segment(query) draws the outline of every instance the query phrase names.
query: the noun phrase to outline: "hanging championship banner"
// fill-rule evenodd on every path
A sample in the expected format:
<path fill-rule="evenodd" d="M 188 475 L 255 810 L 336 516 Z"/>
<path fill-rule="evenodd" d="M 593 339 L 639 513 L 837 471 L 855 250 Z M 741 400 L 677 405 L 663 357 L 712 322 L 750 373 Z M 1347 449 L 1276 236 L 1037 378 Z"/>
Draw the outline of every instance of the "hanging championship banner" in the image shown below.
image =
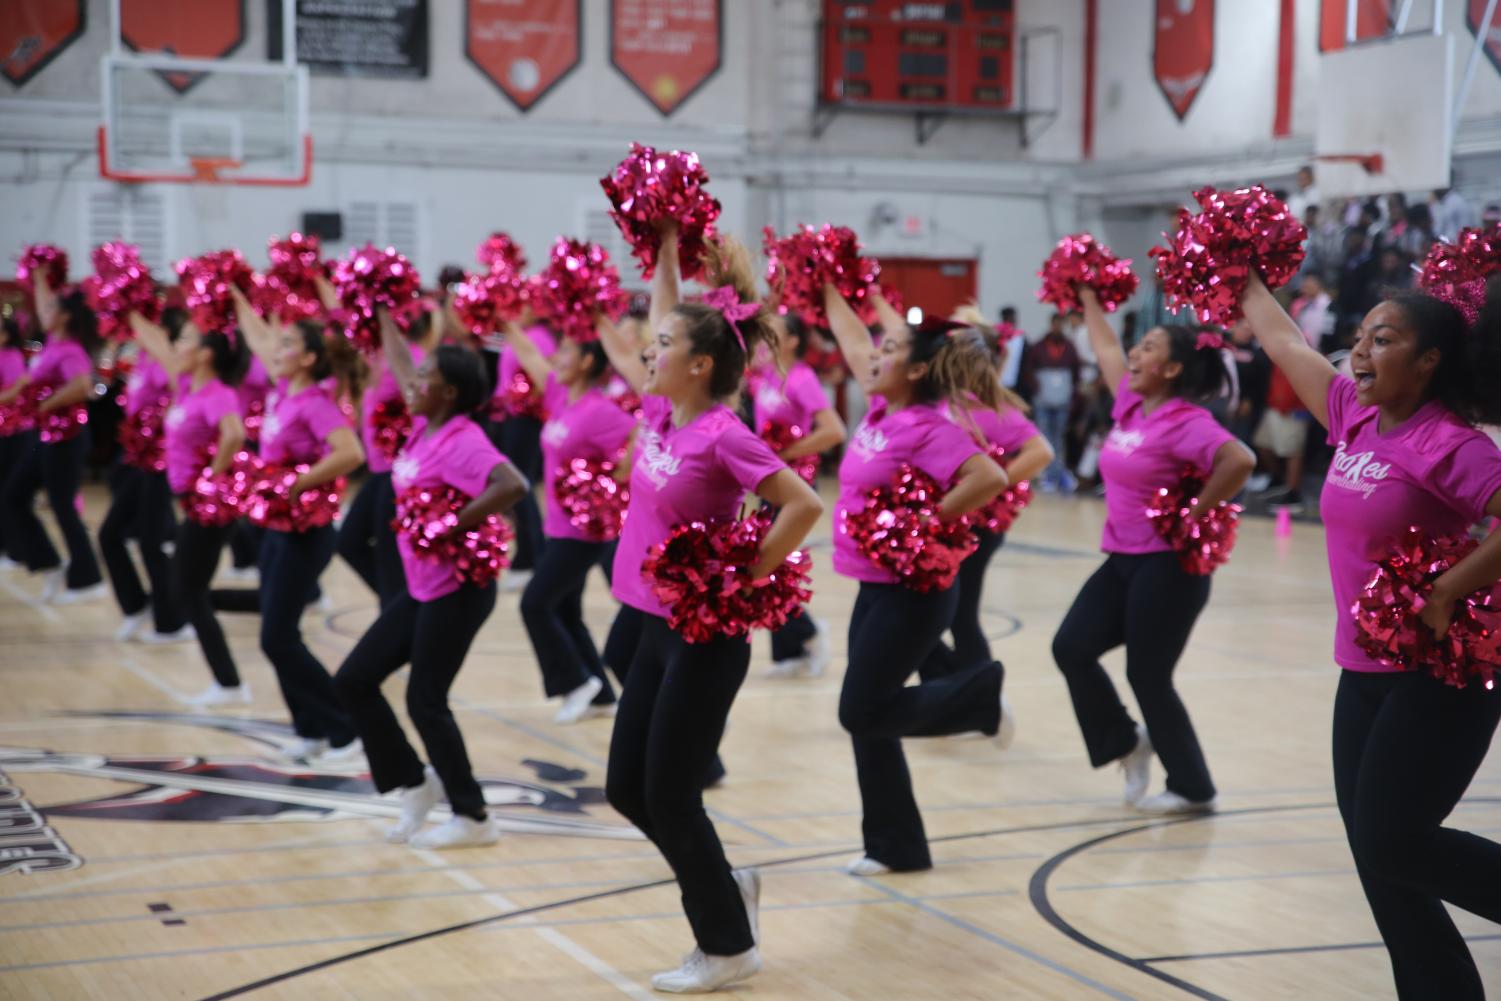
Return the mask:
<path fill-rule="evenodd" d="M 1215 6 L 1213 0 L 1156 0 L 1153 64 L 1156 82 L 1179 120 L 1183 120 L 1200 92 L 1213 65 Z"/>
<path fill-rule="evenodd" d="M 1321 0 L 1319 46 L 1321 52 L 1341 51 L 1346 47 L 1348 8 L 1353 3 L 1356 8 L 1356 42 L 1384 36 L 1392 23 L 1392 0 Z M 1480 9 L 1484 8 L 1484 0 L 1480 0 Z"/>
<path fill-rule="evenodd" d="M 522 113 L 530 108 L 573 70 L 581 59 L 582 0 L 466 0 L 465 55 Z"/>
<path fill-rule="evenodd" d="M 226 56 L 242 44 L 245 33 L 245 13 L 243 0 L 120 0 L 120 31 L 123 42 L 132 50 L 151 53 L 166 53 L 177 57 L 211 59 Z M 186 92 L 202 78 L 203 74 L 162 71 L 159 76 L 179 93 Z"/>
<path fill-rule="evenodd" d="M 722 38 L 722 5 L 720 0 L 612 0 L 610 16 L 610 48 L 612 65 L 665 117 L 674 113 L 678 107 L 717 73 L 721 64 Z"/>
<path fill-rule="evenodd" d="M 84 23 L 84 0 L 11 0 L 6 6 L 5 16 L 0 18 L 0 70 L 11 83 L 19 87 L 23 85 L 82 34 Z"/>
<path fill-rule="evenodd" d="M 1484 50 L 1494 69 L 1501 73 L 1501 7 L 1493 13 L 1491 22 L 1484 31 Z M 1469 0 L 1466 16 L 1466 23 L 1471 33 L 1477 37 L 1481 34 L 1479 26 L 1487 5 L 1487 0 Z"/>
<path fill-rule="evenodd" d="M 376 4 L 365 0 L 296 0 L 296 32 L 297 62 L 307 66 L 312 75 L 355 77 L 424 78 L 429 74 L 429 0 L 384 0 Z M 273 61 L 282 60 L 282 0 L 267 0 L 268 58 Z"/>

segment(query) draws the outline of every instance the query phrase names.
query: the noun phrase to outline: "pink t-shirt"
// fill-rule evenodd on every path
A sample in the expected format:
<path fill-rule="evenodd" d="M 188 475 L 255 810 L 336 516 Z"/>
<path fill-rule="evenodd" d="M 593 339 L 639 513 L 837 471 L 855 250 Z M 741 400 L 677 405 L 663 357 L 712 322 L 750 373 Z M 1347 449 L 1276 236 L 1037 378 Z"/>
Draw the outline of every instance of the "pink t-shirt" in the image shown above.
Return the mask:
<path fill-rule="evenodd" d="M 207 462 L 209 449 L 218 440 L 220 423 L 225 415 L 238 413 L 238 400 L 235 390 L 216 379 L 209 380 L 196 390 L 191 389 L 190 383 L 184 378 L 177 396 L 165 417 L 165 453 L 169 486 L 174 493 L 181 494 L 188 490 Z"/>
<path fill-rule="evenodd" d="M 692 521 L 734 520 L 746 493 L 755 490 L 764 480 L 787 467 L 726 405 L 716 405 L 682 427 L 673 427 L 670 401 L 663 397 L 649 396 L 643 399 L 643 416 L 634 451 L 635 459 L 630 478 L 631 500 L 614 562 L 613 595 L 620 601 L 650 615 L 666 617 L 669 612 L 655 596 L 640 571 L 651 547 L 665 540 L 673 528 Z"/>
<path fill-rule="evenodd" d="M 266 412 L 260 439 L 260 455 L 267 463 L 283 465 L 314 464 L 328 453 L 327 436 L 335 429 L 349 426 L 344 414 L 321 385 L 311 385 L 294 394 L 289 393 L 287 380 L 281 380 L 274 391 L 267 397 Z"/>
<path fill-rule="evenodd" d="M 618 456 L 635 425 L 635 420 L 597 387 L 591 388 L 570 403 L 568 389 L 550 372 L 544 391 L 543 402 L 547 419 L 540 436 L 546 497 L 546 509 L 543 528 L 547 537 L 588 540 L 589 536 L 572 525 L 555 496 L 554 481 L 558 471 L 575 458 L 594 459 L 613 459 Z"/>
<path fill-rule="evenodd" d="M 871 398 L 871 408 L 852 435 L 839 469 L 840 488 L 834 519 L 834 570 L 840 574 L 860 581 L 876 583 L 898 583 L 900 577 L 882 568 L 860 552 L 854 540 L 841 530 L 845 516 L 861 513 L 869 490 L 891 485 L 901 465 L 907 464 L 931 476 L 941 487 L 947 488 L 965 461 L 982 450 L 971 433 L 951 421 L 938 404 L 914 404 L 890 413 L 883 397 L 877 396 Z"/>
<path fill-rule="evenodd" d="M 1405 529 L 1415 525 L 1436 536 L 1462 534 L 1482 518 L 1492 498 L 1501 490 L 1501 450 L 1482 432 L 1465 424 L 1436 401 L 1429 402 L 1403 423 L 1383 433 L 1378 430 L 1379 408 L 1359 406 L 1354 381 L 1339 375 L 1332 381 L 1327 399 L 1329 443 L 1337 448 L 1319 500 L 1337 616 L 1335 661 L 1345 669 L 1379 673 L 1393 669 L 1369 658 L 1355 643 L 1356 625 L 1350 609 L 1373 571 L 1374 562 Z"/>
<path fill-rule="evenodd" d="M 811 430 L 814 414 L 831 408 L 831 403 L 814 370 L 807 363 L 799 361 L 791 367 L 784 378 L 774 366 L 755 370 L 750 375 L 748 381 L 753 400 L 757 434 L 763 433 L 772 422 L 777 421 L 798 426 L 806 433 Z"/>
<path fill-rule="evenodd" d="M 160 403 L 171 396 L 169 379 L 165 370 L 153 357 L 141 356 L 126 381 L 123 397 L 125 417 L 134 417 L 146 406 Z"/>
<path fill-rule="evenodd" d="M 490 474 L 505 458 L 490 442 L 483 430 L 468 417 L 454 417 L 428 435 L 426 418 L 417 418 L 412 435 L 392 464 L 392 483 L 398 497 L 407 490 L 450 486 L 473 498 L 488 486 Z M 452 563 L 441 559 L 417 557 L 406 534 L 398 533 L 397 542 L 411 596 L 420 603 L 435 600 L 459 590 L 461 582 Z"/>
<path fill-rule="evenodd" d="M 1100 549 L 1107 553 L 1139 554 L 1168 551 L 1173 547 L 1157 533 L 1146 512 L 1156 490 L 1174 484 L 1186 464 L 1206 474 L 1213 466 L 1214 457 L 1221 446 L 1236 439 L 1204 408 L 1181 398 L 1168 399 L 1147 416 L 1142 410 L 1142 398 L 1127 387 L 1125 376 L 1117 389 L 1112 415 L 1115 421 L 1103 447 L 1099 462 L 1105 493 L 1107 515 Z"/>
<path fill-rule="evenodd" d="M 11 347 L 0 349 L 0 389 L 4 389 L 10 385 L 26 372 L 26 362 L 24 354 L 19 348 Z"/>
<path fill-rule="evenodd" d="M 514 348 L 507 344 L 501 351 L 498 367 L 496 384 L 493 395 L 499 409 L 508 414 L 512 412 L 508 404 L 508 394 L 513 378 L 523 370 L 516 356 Z M 545 326 L 538 324 L 525 328 L 525 334 L 538 348 L 544 357 L 551 357 L 556 351 L 557 346 L 556 341 L 549 329 Z"/>
<path fill-rule="evenodd" d="M 371 473 L 388 472 L 391 468 L 391 461 L 381 450 L 376 440 L 372 417 L 377 407 L 388 401 L 402 399 L 403 391 L 398 381 L 382 357 L 378 364 L 378 374 L 374 382 L 363 394 L 361 404 L 362 413 L 361 428 L 367 467 Z M 410 345 L 411 356 L 414 365 L 421 365 L 426 353 L 420 346 Z"/>
<path fill-rule="evenodd" d="M 239 411 L 242 415 L 250 412 L 253 403 L 265 401 L 271 387 L 269 376 L 258 355 L 252 356 L 245 376 L 235 389 L 239 403 Z"/>
<path fill-rule="evenodd" d="M 987 443 L 1001 447 L 1009 456 L 1013 456 L 1026 442 L 1039 435 L 1039 431 L 1021 410 L 1010 406 L 999 412 L 977 404 L 968 411 L 968 417 L 983 435 Z M 965 427 L 964 416 L 945 403 L 943 412 L 960 427 Z"/>
<path fill-rule="evenodd" d="M 60 337 L 49 337 L 44 347 L 31 362 L 31 379 L 39 385 L 55 389 L 65 384 L 80 375 L 85 375 L 93 372 L 93 364 L 87 352 L 78 342 Z"/>

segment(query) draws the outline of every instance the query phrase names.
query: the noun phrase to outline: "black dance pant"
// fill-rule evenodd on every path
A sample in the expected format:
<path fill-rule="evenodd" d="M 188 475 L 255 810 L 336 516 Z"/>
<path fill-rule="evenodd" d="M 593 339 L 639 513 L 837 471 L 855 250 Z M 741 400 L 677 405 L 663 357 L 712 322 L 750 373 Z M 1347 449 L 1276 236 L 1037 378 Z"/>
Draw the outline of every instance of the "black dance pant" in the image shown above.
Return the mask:
<path fill-rule="evenodd" d="M 688 644 L 659 616 L 643 615 L 640 643 L 629 669 L 617 711 L 609 755 L 606 790 L 609 803 L 653 841 L 674 872 L 680 888 L 683 907 L 699 948 L 709 955 L 730 956 L 755 946 L 744 904 L 718 835 L 703 806 L 702 777 L 713 764 L 731 707 L 749 668 L 750 648 L 747 638 L 719 638 L 707 643 Z"/>
<path fill-rule="evenodd" d="M 333 684 L 363 741 L 373 780 L 380 792 L 422 785 L 424 768 L 381 691 L 381 683 L 405 664 L 410 663 L 405 704 L 454 813 L 480 819 L 486 815 L 483 791 L 475 779 L 462 734 L 449 706 L 448 693 L 478 631 L 494 608 L 497 593 L 494 584 L 481 588 L 466 584 L 448 595 L 422 603 L 405 593 L 384 609 L 339 668 Z"/>
<path fill-rule="evenodd" d="M 926 681 L 952 673 L 960 669 L 988 664 L 994 661 L 989 643 L 980 620 L 985 576 L 993 556 L 1004 543 L 1005 534 L 980 531 L 976 533 L 979 546 L 961 563 L 954 587 L 959 595 L 949 632 L 954 642 L 952 648 L 941 641 L 936 644 L 920 671 L 921 678 Z"/>
<path fill-rule="evenodd" d="M 229 540 L 233 567 L 237 570 L 243 570 L 257 566 L 262 543 L 264 530 L 244 519 L 235 522 Z"/>
<path fill-rule="evenodd" d="M 170 560 L 163 547 L 177 534 L 172 502 L 172 494 L 164 474 L 119 462 L 111 471 L 112 502 L 98 532 L 99 548 L 119 607 L 125 616 L 137 615 L 150 605 L 156 630 L 161 633 L 175 632 L 184 626 L 185 618 L 176 601 L 170 573 Z M 146 593 L 126 545 L 127 538 L 136 538 L 151 591 Z"/>
<path fill-rule="evenodd" d="M 848 664 L 839 703 L 839 722 L 851 735 L 864 812 L 862 827 L 866 856 L 898 871 L 925 869 L 933 865 L 901 742 L 903 738 L 938 736 L 977 731 L 993 735 L 999 729 L 1001 673 L 995 664 L 986 664 L 913 686 L 905 684 L 922 664 L 952 618 L 957 596 L 953 588 L 921 594 L 898 585 L 861 582 L 851 617 L 848 638 Z"/>
<path fill-rule="evenodd" d="M 536 564 L 534 574 L 521 597 L 520 611 L 542 673 L 545 694 L 550 697 L 567 694 L 587 682 L 590 677 L 597 677 L 604 686 L 592 702 L 598 706 L 615 702 L 614 691 L 606 675 L 600 655 L 583 617 L 582 601 L 588 573 L 610 543 L 551 537 Z"/>
<path fill-rule="evenodd" d="M 334 746 L 344 746 L 355 738 L 354 726 L 335 691 L 331 676 L 305 643 L 300 626 L 302 614 L 317 592 L 319 577 L 332 558 L 336 542 L 336 531 L 330 524 L 303 532 L 265 531 L 259 557 L 260 578 L 259 597 L 261 620 L 260 647 L 274 668 L 297 735 L 304 738 L 329 740 Z"/>
<path fill-rule="evenodd" d="M 1483 985 L 1467 946 L 1443 904 L 1447 902 L 1493 922 L 1501 923 L 1501 844 L 1444 825 L 1484 760 L 1501 716 L 1501 690 L 1486 691 L 1478 682 L 1457 690 L 1423 673 L 1363 673 L 1346 670 L 1341 673 L 1333 714 L 1333 759 L 1336 796 L 1360 881 L 1390 957 L 1398 995 L 1404 1001 L 1483 1001 Z"/>
<path fill-rule="evenodd" d="M 41 443 L 35 431 L 25 431 L 3 491 L 3 515 L 6 521 L 6 544 L 12 556 L 34 572 L 56 569 L 62 562 L 32 504 L 38 490 L 45 490 L 48 504 L 63 535 L 69 558 L 66 575 L 66 587 L 77 590 L 101 583 L 102 577 L 89 534 L 75 504 L 91 439 L 87 425 L 70 440 L 49 444 Z"/>
<path fill-rule="evenodd" d="M 545 547 L 540 509 L 536 496 L 536 486 L 542 482 L 541 422 L 531 417 L 509 417 L 498 426 L 498 435 L 492 435 L 498 448 L 527 479 L 530 485 L 528 491 L 512 510 L 516 534 L 515 551 L 511 566 L 514 570 L 534 570 L 539 553 Z"/>
<path fill-rule="evenodd" d="M 0 436 L 0 492 L 1 494 L 11 472 L 28 446 L 27 437 L 21 433 Z M 0 556 L 5 556 L 21 563 L 19 544 L 7 544 L 7 537 L 14 537 L 17 530 L 14 526 L 8 525 L 9 519 L 4 516 L 4 510 L 0 508 Z"/>
<path fill-rule="evenodd" d="M 376 595 L 382 608 L 406 591 L 405 575 L 391 522 L 395 517 L 395 498 L 390 471 L 369 474 L 345 512 L 338 534 L 338 553 Z"/>
<path fill-rule="evenodd" d="M 1137 727 L 1098 658 L 1124 643 L 1126 651 L 1126 677 L 1138 703 L 1151 743 L 1166 772 L 1166 788 L 1193 802 L 1205 802 L 1215 797 L 1215 787 L 1188 713 L 1173 685 L 1173 674 L 1196 621 L 1209 598 L 1211 578 L 1183 571 L 1174 552 L 1111 554 L 1083 586 L 1059 628 L 1052 645 L 1054 659 L 1064 675 L 1092 766 L 1097 768 L 1126 756 L 1137 744 Z"/>
<path fill-rule="evenodd" d="M 201 525 L 185 517 L 179 524 L 170 570 L 177 605 L 195 630 L 200 647 L 217 683 L 226 688 L 239 687 L 240 678 L 222 629 L 217 619 L 210 589 L 210 585 L 231 529 L 230 525 L 217 526 Z"/>

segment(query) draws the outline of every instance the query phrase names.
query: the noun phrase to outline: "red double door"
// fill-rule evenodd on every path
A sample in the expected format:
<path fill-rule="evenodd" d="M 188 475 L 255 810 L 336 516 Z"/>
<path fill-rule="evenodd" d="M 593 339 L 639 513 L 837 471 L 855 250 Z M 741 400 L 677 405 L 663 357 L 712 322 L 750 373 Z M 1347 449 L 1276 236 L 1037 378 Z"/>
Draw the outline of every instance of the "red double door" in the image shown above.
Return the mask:
<path fill-rule="evenodd" d="M 950 316 L 958 306 L 977 297 L 977 267 L 974 259 L 896 258 L 881 256 L 881 286 L 897 290 L 905 307 L 919 306 L 926 315 Z"/>

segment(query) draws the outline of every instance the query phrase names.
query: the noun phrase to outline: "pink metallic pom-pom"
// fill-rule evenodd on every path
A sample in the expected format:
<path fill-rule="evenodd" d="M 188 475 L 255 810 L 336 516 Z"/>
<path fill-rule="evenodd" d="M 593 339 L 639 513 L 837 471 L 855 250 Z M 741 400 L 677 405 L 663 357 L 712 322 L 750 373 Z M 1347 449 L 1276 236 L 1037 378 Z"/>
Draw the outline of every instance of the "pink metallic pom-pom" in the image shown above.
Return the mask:
<path fill-rule="evenodd" d="M 598 339 L 595 314 L 602 313 L 615 319 L 623 315 L 628 303 L 628 297 L 621 287 L 618 271 L 611 263 L 607 252 L 596 244 L 559 237 L 552 247 L 547 268 L 534 279 L 530 292 L 533 307 L 540 316 L 550 321 L 558 333 L 584 344 Z"/>
<path fill-rule="evenodd" d="M 372 409 L 371 420 L 373 442 L 377 451 L 389 462 L 394 459 L 409 437 L 413 426 L 413 421 L 403 399 L 396 397 L 381 401 Z"/>
<path fill-rule="evenodd" d="M 527 373 L 518 368 L 509 381 L 492 400 L 491 410 L 492 418 L 502 420 L 512 417 L 528 417 L 541 421 L 546 418 L 540 393 L 536 391 Z"/>
<path fill-rule="evenodd" d="M 761 543 L 770 527 L 770 519 L 760 514 L 739 521 L 709 524 L 694 522 L 674 528 L 666 540 L 652 547 L 641 569 L 655 596 L 669 609 L 668 625 L 690 643 L 704 643 L 719 637 L 744 636 L 753 628 L 778 629 L 810 599 L 809 572 L 812 558 L 804 551 L 796 551 L 771 574 L 762 580 L 751 579 L 750 570 L 760 558 Z"/>
<path fill-rule="evenodd" d="M 1064 312 L 1082 309 L 1077 292 L 1079 285 L 1094 288 L 1103 310 L 1113 311 L 1134 296 L 1140 281 L 1130 268 L 1131 260 L 1117 258 L 1106 246 L 1087 233 L 1063 237 L 1037 273 L 1043 284 L 1036 295 L 1039 301 L 1051 303 Z"/>
<path fill-rule="evenodd" d="M 827 224 L 819 228 L 802 223 L 792 234 L 778 239 L 770 226 L 763 230 L 763 247 L 768 260 L 767 281 L 777 299 L 779 312 L 795 314 L 811 326 L 828 327 L 823 304 L 823 286 L 831 283 L 869 323 L 871 293 L 879 278 L 881 265 L 873 259 L 861 257 L 858 239 L 852 230 Z"/>
<path fill-rule="evenodd" d="M 760 436 L 773 451 L 779 454 L 797 441 L 806 436 L 807 430 L 798 425 L 783 421 L 772 421 L 761 431 Z M 820 457 L 815 453 L 786 461 L 788 466 L 810 485 L 814 484 L 820 463 Z"/>
<path fill-rule="evenodd" d="M 695 278 L 701 273 L 706 243 L 714 236 L 714 224 L 721 211 L 720 203 L 703 189 L 709 178 L 695 152 L 660 151 L 633 142 L 630 154 L 600 183 L 612 205 L 611 215 L 642 266 L 643 277 L 650 278 L 654 273 L 660 248 L 659 224 L 668 220 L 678 223 L 679 269 L 683 280 Z"/>
<path fill-rule="evenodd" d="M 331 281 L 339 297 L 340 305 L 336 318 L 345 334 L 362 353 L 370 354 L 380 348 L 380 334 L 376 308 L 385 306 L 399 326 L 408 322 L 413 313 L 413 307 L 421 291 L 418 273 L 408 260 L 392 248 L 379 249 L 368 243 L 363 247 L 354 249 L 334 264 Z"/>
<path fill-rule="evenodd" d="M 844 511 L 839 530 L 854 540 L 860 552 L 878 566 L 898 576 L 905 587 L 921 593 L 945 589 L 951 586 L 964 559 L 977 548 L 978 542 L 965 519 L 942 521 L 938 512 L 943 495 L 932 478 L 904 463 L 895 475 L 891 486 L 874 488 L 866 494 L 864 506 L 859 512 Z"/>
<path fill-rule="evenodd" d="M 136 468 L 162 473 L 166 467 L 164 445 L 164 418 L 169 405 L 169 400 L 159 400 L 144 405 L 133 414 L 122 419 L 117 431 L 117 439 L 122 451 L 122 462 Z"/>
<path fill-rule="evenodd" d="M 258 443 L 265 417 L 265 399 L 262 397 L 252 398 L 248 405 L 243 420 L 247 442 Z"/>
<path fill-rule="evenodd" d="M 32 287 L 34 274 L 40 272 L 44 275 L 46 284 L 49 289 L 56 291 L 67 283 L 69 264 L 68 254 L 60 248 L 49 244 L 26 245 L 18 262 L 16 276 L 18 281 L 29 291 Z"/>
<path fill-rule="evenodd" d="M 1276 289 L 1290 281 L 1302 265 L 1307 231 L 1282 201 L 1260 186 L 1221 192 L 1208 186 L 1193 193 L 1202 208 L 1196 216 L 1180 208 L 1177 230 L 1169 237 L 1167 247 L 1155 246 L 1148 253 L 1156 259 L 1156 269 L 1170 307 L 1190 306 L 1201 323 L 1230 327 L 1242 316 L 1240 305 L 1252 271 L 1258 271 L 1268 288 Z"/>
<path fill-rule="evenodd" d="M 269 268 L 257 277 L 249 299 L 262 317 L 276 317 L 287 324 L 301 319 L 316 319 L 322 315 L 324 307 L 318 293 L 316 279 L 327 275 L 328 269 L 321 257 L 321 244 L 317 236 L 293 233 L 282 239 L 272 237 L 268 242 Z"/>
<path fill-rule="evenodd" d="M 1159 488 L 1146 511 L 1158 534 L 1170 543 L 1185 571 L 1195 575 L 1207 575 L 1228 562 L 1236 540 L 1241 506 L 1224 501 L 1195 520 L 1189 515 L 1205 482 L 1205 477 L 1191 466 L 1185 466 L 1180 473 L 1178 481 L 1170 487 Z"/>
<path fill-rule="evenodd" d="M 1384 557 L 1376 561 L 1377 568 L 1350 610 L 1357 622 L 1356 642 L 1370 657 L 1401 670 L 1424 670 L 1449 685 L 1462 688 L 1475 679 L 1491 690 L 1501 666 L 1501 587 L 1479 589 L 1457 602 L 1449 630 L 1440 640 L 1419 616 L 1437 579 L 1476 549 L 1479 543 L 1465 536 L 1433 538 L 1417 527 L 1409 527 Z"/>
<path fill-rule="evenodd" d="M 972 527 L 995 535 L 1009 531 L 1019 514 L 1032 501 L 1032 490 L 1028 480 L 1011 485 L 993 500 L 967 516 Z M 986 451 L 996 462 L 1004 467 L 1005 449 L 997 445 L 991 445 Z"/>
<path fill-rule="evenodd" d="M 527 264 L 526 258 L 522 250 L 509 235 L 503 232 L 495 232 L 476 248 L 476 261 L 488 272 L 503 270 L 519 275 L 525 271 Z"/>
<path fill-rule="evenodd" d="M 30 425 L 36 429 L 42 442 L 49 445 L 74 439 L 88 423 L 87 409 L 83 404 L 61 407 L 42 414 L 40 407 L 54 392 L 56 388 L 33 383 L 21 391 L 20 397 L 30 415 Z"/>
<path fill-rule="evenodd" d="M 1454 243 L 1440 243 L 1432 247 L 1423 264 L 1419 279 L 1419 286 L 1431 295 L 1451 304 L 1460 310 L 1469 325 L 1475 322 L 1485 301 L 1486 281 L 1501 269 L 1501 223 L 1484 228 L 1469 228 L 1462 230 Z"/>
<path fill-rule="evenodd" d="M 487 337 L 497 330 L 502 323 L 519 319 L 528 300 L 531 284 L 521 271 L 508 269 L 502 261 L 501 265 L 488 273 L 471 275 L 454 289 L 451 302 L 460 321 L 467 330 L 479 337 Z"/>
<path fill-rule="evenodd" d="M 236 288 L 248 297 L 253 293 L 255 275 L 238 250 L 223 250 L 179 261 L 175 268 L 184 291 L 185 304 L 195 325 L 204 333 L 232 334 L 239 328 L 231 288 Z"/>
<path fill-rule="evenodd" d="M 553 481 L 554 494 L 571 525 L 595 541 L 607 541 L 619 538 L 630 496 L 629 487 L 613 478 L 619 464 L 609 460 L 574 458 L 565 466 L 555 471 Z"/>
<path fill-rule="evenodd" d="M 18 397 L 8 404 L 0 404 L 0 439 L 34 429 L 34 419 L 24 395 Z"/>
<path fill-rule="evenodd" d="M 441 490 L 426 488 L 407 489 L 396 498 L 396 518 L 390 523 L 393 530 L 408 540 L 418 559 L 450 563 L 458 580 L 483 587 L 495 581 L 509 562 L 509 550 L 514 534 L 509 525 L 496 515 L 490 515 L 477 527 L 457 536 L 453 534 L 459 515 L 473 498 L 449 486 Z"/>
<path fill-rule="evenodd" d="M 295 480 L 310 467 L 306 464 L 291 466 L 258 464 L 242 508 L 243 514 L 254 524 L 273 530 L 285 532 L 302 532 L 332 524 L 340 512 L 340 501 L 345 485 L 343 477 L 299 491 L 294 490 Z"/>
<path fill-rule="evenodd" d="M 145 318 L 154 322 L 160 318 L 162 306 L 149 270 L 142 261 L 137 247 L 123 242 L 109 242 L 95 248 L 90 257 L 96 272 L 82 283 L 90 307 L 98 316 L 101 337 L 122 339 L 130 337 L 129 314 L 137 311 Z"/>
<path fill-rule="evenodd" d="M 241 451 L 236 453 L 229 468 L 222 474 L 214 473 L 211 466 L 212 453 L 205 459 L 204 467 L 182 500 L 185 517 L 198 524 L 208 526 L 222 526 L 230 524 L 238 518 L 258 476 L 259 460 L 252 453 Z"/>

